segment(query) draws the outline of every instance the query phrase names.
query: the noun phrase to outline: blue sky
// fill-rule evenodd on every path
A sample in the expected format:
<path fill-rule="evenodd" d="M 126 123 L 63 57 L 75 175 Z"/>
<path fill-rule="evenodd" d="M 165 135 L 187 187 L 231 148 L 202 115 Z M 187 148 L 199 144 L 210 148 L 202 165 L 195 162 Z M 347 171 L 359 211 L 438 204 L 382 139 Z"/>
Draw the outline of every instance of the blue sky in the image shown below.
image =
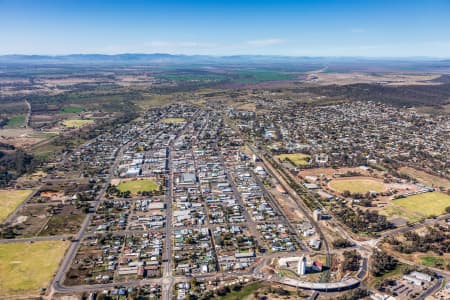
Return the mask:
<path fill-rule="evenodd" d="M 219 1 L 159 1 L 41 0 L 0 0 L 0 54 L 13 54 L 125 53 L 154 53 L 230 55 L 243 54 L 303 55 L 310 56 L 356 56 L 389 57 L 426 56 L 450 57 L 450 0 L 437 0 L 409 1 L 404 0 L 340 1 L 267 1 L 263 0 Z"/>

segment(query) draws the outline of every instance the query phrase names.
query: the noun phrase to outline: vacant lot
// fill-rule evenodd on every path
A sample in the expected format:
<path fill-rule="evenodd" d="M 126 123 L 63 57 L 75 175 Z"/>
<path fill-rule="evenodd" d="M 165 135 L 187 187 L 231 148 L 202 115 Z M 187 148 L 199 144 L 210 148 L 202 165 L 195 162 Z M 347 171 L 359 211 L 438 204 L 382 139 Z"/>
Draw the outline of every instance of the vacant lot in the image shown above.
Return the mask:
<path fill-rule="evenodd" d="M 149 192 L 153 191 L 158 190 L 159 187 L 157 183 L 152 180 L 148 179 L 145 179 L 141 180 L 136 180 L 126 181 L 121 183 L 117 186 L 118 190 L 122 192 L 129 191 L 132 193 L 136 194 L 138 192 Z"/>
<path fill-rule="evenodd" d="M 59 111 L 61 112 L 59 113 L 80 113 L 84 111 L 84 109 L 80 107 L 65 107 Z"/>
<path fill-rule="evenodd" d="M 390 219 L 400 218 L 413 223 L 419 222 L 419 221 L 424 219 L 424 217 L 420 214 L 414 212 L 397 205 L 390 205 L 385 207 L 380 211 L 381 214 L 387 216 L 389 220 Z"/>
<path fill-rule="evenodd" d="M 20 295 L 35 296 L 39 294 L 40 288 L 47 287 L 64 254 L 69 242 L 55 241 L 42 241 L 31 243 L 22 243 L 0 244 L 0 295 L 6 299 L 12 299 Z"/>
<path fill-rule="evenodd" d="M 281 161 L 288 161 L 292 163 L 293 165 L 298 166 L 304 166 L 309 164 L 310 155 L 305 154 L 301 153 L 295 153 L 291 154 L 284 154 L 278 155 L 275 157 Z"/>
<path fill-rule="evenodd" d="M 450 181 L 444 178 L 443 178 L 429 174 L 423 171 L 419 170 L 409 167 L 403 167 L 399 169 L 399 173 L 403 173 L 417 180 L 418 181 L 430 186 L 441 187 L 443 187 L 447 189 L 450 189 Z"/>
<path fill-rule="evenodd" d="M 362 73 L 355 72 L 349 73 L 315 72 L 311 72 L 307 77 L 306 82 L 315 83 L 321 85 L 335 84 L 338 85 L 345 85 L 359 83 L 378 83 L 384 85 L 392 85 L 396 86 L 407 85 L 437 85 L 440 83 L 431 81 L 439 77 L 439 75 L 422 75 L 404 74 Z"/>
<path fill-rule="evenodd" d="M 62 122 L 63 125 L 69 128 L 78 128 L 89 124 L 93 124 L 95 122 L 92 120 L 72 119 L 67 119 Z"/>
<path fill-rule="evenodd" d="M 30 190 L 0 190 L 0 222 L 2 222 L 30 195 L 32 191 Z"/>
<path fill-rule="evenodd" d="M 171 124 L 176 124 L 185 122 L 187 121 L 183 118 L 166 118 L 162 119 L 163 124 L 164 123 Z"/>
<path fill-rule="evenodd" d="M 400 206 L 405 209 L 412 212 L 420 214 L 427 217 L 434 215 L 439 215 L 445 213 L 445 208 L 450 206 L 450 196 L 439 192 L 430 192 L 395 200 L 393 200 L 393 204 Z"/>
<path fill-rule="evenodd" d="M 334 190 L 341 193 L 345 191 L 349 191 L 351 193 L 365 193 L 371 191 L 378 192 L 384 192 L 385 188 L 384 184 L 380 181 L 376 179 L 368 177 L 350 177 L 348 178 L 341 178 L 332 180 L 329 184 L 329 187 Z"/>

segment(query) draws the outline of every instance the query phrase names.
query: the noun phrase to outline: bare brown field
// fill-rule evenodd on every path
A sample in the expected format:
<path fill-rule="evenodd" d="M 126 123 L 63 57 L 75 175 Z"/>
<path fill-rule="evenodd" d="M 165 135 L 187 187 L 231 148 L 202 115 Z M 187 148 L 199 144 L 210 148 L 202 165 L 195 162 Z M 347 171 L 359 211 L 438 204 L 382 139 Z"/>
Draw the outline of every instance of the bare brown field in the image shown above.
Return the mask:
<path fill-rule="evenodd" d="M 333 177 L 333 175 L 346 174 L 344 173 L 351 172 L 357 172 L 361 174 L 362 175 L 366 175 L 369 173 L 368 172 L 360 168 L 354 167 L 344 167 L 336 169 L 330 168 L 317 168 L 307 169 L 301 170 L 298 174 L 302 176 L 302 177 L 307 176 L 318 176 L 323 175 L 327 177 Z"/>
<path fill-rule="evenodd" d="M 26 147 L 40 142 L 48 138 L 44 135 L 35 135 L 33 130 L 28 128 L 15 128 L 13 129 L 0 129 L 0 142 L 3 143 L 10 144 L 16 147 Z"/>
<path fill-rule="evenodd" d="M 403 167 L 398 170 L 400 173 L 404 173 L 414 178 L 418 181 L 427 185 L 438 187 L 444 187 L 445 189 L 449 189 L 450 187 L 450 181 L 444 178 L 432 175 L 420 170 L 415 169 L 410 167 Z"/>
<path fill-rule="evenodd" d="M 441 83 L 429 81 L 440 77 L 440 75 L 427 75 L 405 74 L 382 74 L 356 73 L 325 73 L 318 72 L 309 74 L 304 82 L 322 85 L 336 84 L 337 85 L 345 85 L 357 83 L 378 83 L 384 85 L 393 85 L 397 86 L 404 85 L 438 85 Z"/>
<path fill-rule="evenodd" d="M 235 104 L 235 106 L 237 110 L 252 111 L 256 111 L 256 104 L 254 103 L 241 103 L 239 102 Z"/>
<path fill-rule="evenodd" d="M 82 78 L 72 77 L 68 77 L 66 78 L 59 78 L 55 79 L 51 78 L 41 78 L 36 82 L 43 84 L 47 86 L 67 86 L 84 83 L 93 83 L 101 81 L 104 81 L 104 79 L 94 78 Z"/>
<path fill-rule="evenodd" d="M 29 79 L 21 78 L 1 78 L 0 81 L 1 84 L 20 84 L 29 83 Z"/>
<path fill-rule="evenodd" d="M 31 118 L 31 121 L 34 122 L 47 122 L 56 121 L 64 118 L 64 116 L 62 115 L 57 115 L 39 114 L 33 114 Z"/>

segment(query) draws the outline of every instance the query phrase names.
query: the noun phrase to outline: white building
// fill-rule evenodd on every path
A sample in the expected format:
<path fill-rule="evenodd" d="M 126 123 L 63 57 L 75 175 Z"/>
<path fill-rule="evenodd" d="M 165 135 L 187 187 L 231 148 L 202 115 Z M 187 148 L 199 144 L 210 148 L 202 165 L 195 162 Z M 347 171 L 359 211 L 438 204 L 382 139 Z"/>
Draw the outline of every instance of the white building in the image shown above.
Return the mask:
<path fill-rule="evenodd" d="M 313 216 L 315 221 L 320 221 L 322 217 L 322 213 L 320 209 L 315 209 L 313 212 Z"/>
<path fill-rule="evenodd" d="M 305 275 L 306 273 L 306 263 L 307 265 L 306 257 L 304 256 L 302 256 L 299 261 L 298 265 L 298 269 L 297 273 L 300 275 Z"/>

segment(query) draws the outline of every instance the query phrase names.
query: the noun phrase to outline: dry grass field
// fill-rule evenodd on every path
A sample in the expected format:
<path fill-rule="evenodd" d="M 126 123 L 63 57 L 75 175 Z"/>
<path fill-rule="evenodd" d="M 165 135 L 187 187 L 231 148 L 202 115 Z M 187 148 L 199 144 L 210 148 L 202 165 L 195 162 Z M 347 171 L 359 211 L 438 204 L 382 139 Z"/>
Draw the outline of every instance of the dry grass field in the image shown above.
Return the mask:
<path fill-rule="evenodd" d="M 62 120 L 62 124 L 67 127 L 70 128 L 78 128 L 89 124 L 93 124 L 95 122 L 92 120 L 72 119 L 68 119 L 63 121 Z"/>
<path fill-rule="evenodd" d="M 38 296 L 41 288 L 46 288 L 54 274 L 70 242 L 56 241 L 40 241 L 32 243 L 20 243 L 0 244 L 0 299 L 14 299 L 25 296 L 32 297 Z"/>
<path fill-rule="evenodd" d="M 0 222 L 2 222 L 27 198 L 32 192 L 32 190 L 0 190 Z"/>
<path fill-rule="evenodd" d="M 420 214 L 426 217 L 433 216 L 437 216 L 445 213 L 445 208 L 450 206 L 450 196 L 439 192 L 428 192 L 400 199 L 393 200 L 393 204 L 397 205 L 403 208 L 408 211 L 415 213 Z"/>
<path fill-rule="evenodd" d="M 274 157 L 281 161 L 289 161 L 296 166 L 304 166 L 309 164 L 310 155 L 301 153 L 295 153 L 291 154 L 281 154 Z"/>

